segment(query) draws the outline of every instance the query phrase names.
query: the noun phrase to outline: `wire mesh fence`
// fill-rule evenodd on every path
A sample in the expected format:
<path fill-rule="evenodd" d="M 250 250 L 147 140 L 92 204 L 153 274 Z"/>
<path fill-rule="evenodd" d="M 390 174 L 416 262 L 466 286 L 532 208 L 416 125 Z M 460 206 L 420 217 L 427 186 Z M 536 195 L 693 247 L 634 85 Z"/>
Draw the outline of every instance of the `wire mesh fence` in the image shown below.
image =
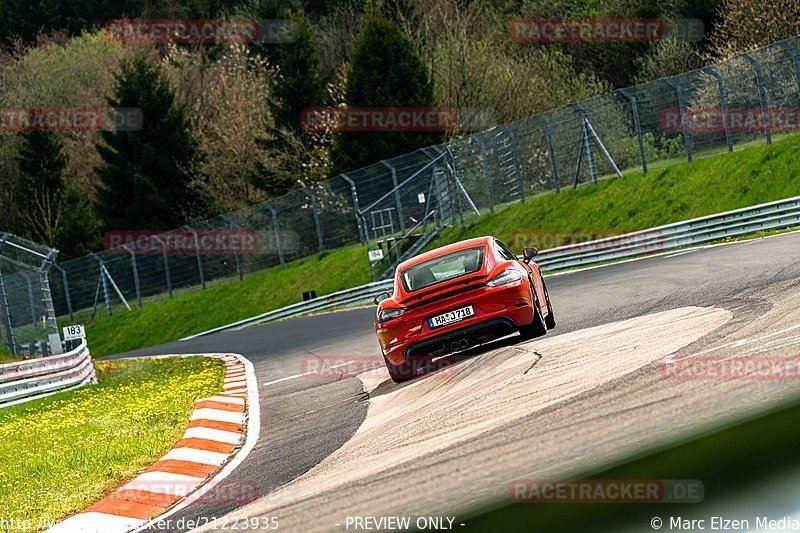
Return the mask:
<path fill-rule="evenodd" d="M 770 142 L 775 135 L 797 130 L 800 105 L 800 67 L 797 38 L 791 38 L 709 67 L 625 89 L 618 90 L 469 135 L 449 143 L 423 149 L 368 166 L 248 208 L 161 234 L 127 237 L 105 251 L 57 265 L 58 273 L 52 281 L 56 313 L 73 319 L 76 312 L 96 318 L 147 304 L 151 301 L 240 280 L 250 274 L 340 246 L 374 238 L 379 223 L 403 234 L 435 210 L 438 224 L 462 224 L 465 218 L 496 210 L 544 193 L 554 193 L 633 170 L 648 171 L 667 160 L 691 160 L 730 151 L 755 142 Z"/>
<path fill-rule="evenodd" d="M 47 340 L 51 334 L 57 334 L 56 318 L 49 285 L 48 274 L 57 254 L 57 251 L 8 233 L 0 233 L 0 345 L 4 351 L 16 355 L 43 355 L 54 353 Z M 54 345 L 55 353 L 61 353 L 60 344 L 57 349 Z"/>

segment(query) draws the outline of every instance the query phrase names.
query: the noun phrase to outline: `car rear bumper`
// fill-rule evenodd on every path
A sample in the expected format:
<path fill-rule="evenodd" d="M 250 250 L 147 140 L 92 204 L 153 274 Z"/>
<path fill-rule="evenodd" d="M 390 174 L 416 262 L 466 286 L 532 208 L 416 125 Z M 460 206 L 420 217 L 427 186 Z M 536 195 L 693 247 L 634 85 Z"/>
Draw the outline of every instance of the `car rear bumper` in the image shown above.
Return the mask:
<path fill-rule="evenodd" d="M 436 310 L 421 311 L 413 310 L 411 316 L 399 320 L 397 324 L 378 329 L 378 336 L 384 355 L 392 364 L 399 365 L 411 357 L 427 355 L 443 355 L 510 334 L 518 330 L 520 326 L 530 324 L 533 319 L 533 310 L 530 291 L 527 281 L 515 284 L 483 290 L 478 294 L 467 295 L 447 300 L 446 304 L 436 306 Z M 472 304 L 475 310 L 475 315 L 459 322 L 434 329 L 430 328 L 427 319 L 431 316 Z"/>

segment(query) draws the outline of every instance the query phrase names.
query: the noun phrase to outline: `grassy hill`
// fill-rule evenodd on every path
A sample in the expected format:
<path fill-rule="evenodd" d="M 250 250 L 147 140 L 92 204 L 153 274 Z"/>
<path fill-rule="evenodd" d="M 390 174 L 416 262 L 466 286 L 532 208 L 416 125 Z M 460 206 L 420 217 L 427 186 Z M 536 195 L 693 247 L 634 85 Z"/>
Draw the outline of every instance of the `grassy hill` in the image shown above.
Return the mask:
<path fill-rule="evenodd" d="M 476 220 L 465 228 L 448 228 L 432 243 L 431 248 L 478 235 L 496 235 L 517 251 L 527 244 L 545 248 L 590 235 L 601 236 L 630 231 L 800 195 L 800 136 L 788 136 L 768 146 L 757 146 L 691 163 L 680 162 L 645 174 L 635 173 L 601 181 L 598 185 L 542 195 Z M 286 269 L 273 269 L 249 276 L 242 283 L 233 283 L 147 305 L 142 309 L 118 314 L 86 325 L 90 348 L 96 355 L 106 355 L 165 342 L 301 301 L 301 292 L 314 289 L 322 295 L 371 281 L 365 247 L 354 245 L 289 265 Z"/>

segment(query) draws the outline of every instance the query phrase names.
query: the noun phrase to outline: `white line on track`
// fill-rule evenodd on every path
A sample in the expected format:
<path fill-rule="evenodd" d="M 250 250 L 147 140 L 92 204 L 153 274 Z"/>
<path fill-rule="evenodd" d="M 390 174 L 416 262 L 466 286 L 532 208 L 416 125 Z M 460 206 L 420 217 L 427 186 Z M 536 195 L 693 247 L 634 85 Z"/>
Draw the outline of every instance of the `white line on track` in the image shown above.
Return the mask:
<path fill-rule="evenodd" d="M 693 248 L 695 249 L 686 250 L 663 256 L 666 258 L 670 258 L 694 252 L 700 250 L 700 248 Z"/>
<path fill-rule="evenodd" d="M 271 385 L 307 376 L 309 375 L 318 374 L 319 370 L 315 370 L 282 378 L 265 383 L 264 384 L 265 387 Z M 349 365 L 353 363 L 357 362 L 357 360 L 353 360 L 347 362 L 327 367 L 328 368 L 337 368 Z"/>

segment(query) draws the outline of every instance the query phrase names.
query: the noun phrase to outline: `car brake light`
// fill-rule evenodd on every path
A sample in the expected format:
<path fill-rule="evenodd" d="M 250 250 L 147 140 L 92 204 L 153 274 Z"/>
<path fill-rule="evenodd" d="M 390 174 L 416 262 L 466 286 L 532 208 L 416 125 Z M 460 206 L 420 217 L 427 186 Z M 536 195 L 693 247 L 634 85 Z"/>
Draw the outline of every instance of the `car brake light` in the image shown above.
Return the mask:
<path fill-rule="evenodd" d="M 388 308 L 390 309 L 384 309 L 379 311 L 378 316 L 378 322 L 385 322 L 399 317 L 403 315 L 406 309 Z"/>
<path fill-rule="evenodd" d="M 522 274 L 518 270 L 514 269 L 508 269 L 487 283 L 488 286 L 493 287 L 499 286 L 518 281 L 522 279 Z"/>

